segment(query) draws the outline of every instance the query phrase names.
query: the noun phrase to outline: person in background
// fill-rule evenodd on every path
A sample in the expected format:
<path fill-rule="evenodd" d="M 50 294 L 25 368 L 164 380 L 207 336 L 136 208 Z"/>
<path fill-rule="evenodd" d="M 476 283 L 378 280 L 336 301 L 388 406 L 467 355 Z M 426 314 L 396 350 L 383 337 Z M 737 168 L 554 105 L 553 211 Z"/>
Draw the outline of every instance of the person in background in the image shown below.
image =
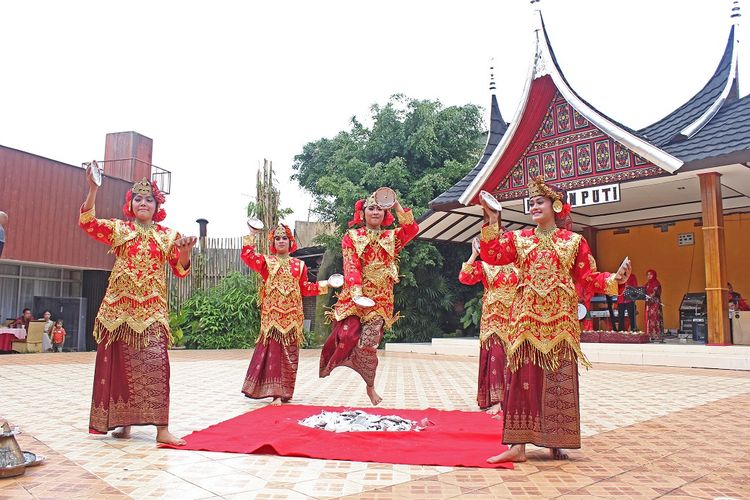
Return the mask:
<path fill-rule="evenodd" d="M 28 328 L 31 321 L 33 321 L 33 316 L 29 307 L 22 310 L 22 315 L 14 320 L 14 322 L 9 326 L 12 328 L 24 328 L 28 333 Z"/>
<path fill-rule="evenodd" d="M 637 331 L 635 302 L 623 295 L 627 287 L 637 287 L 637 279 L 635 275 L 631 274 L 627 281 L 623 284 L 618 285 L 617 307 L 618 311 L 618 326 L 616 330 L 621 331 L 625 331 L 625 312 L 627 312 L 627 316 L 630 320 L 630 331 Z"/>
<path fill-rule="evenodd" d="M 750 310 L 750 308 L 747 303 L 742 297 L 739 293 L 734 291 L 731 283 L 727 283 L 729 307 L 736 311 L 746 311 Z"/>
<path fill-rule="evenodd" d="M 662 289 L 655 270 L 651 269 L 647 271 L 647 281 L 645 285 L 645 292 L 649 297 L 646 301 L 646 330 L 651 341 L 655 342 L 659 342 L 663 341 L 663 312 L 661 300 Z"/>
<path fill-rule="evenodd" d="M 52 330 L 52 334 L 51 338 L 52 344 L 52 348 L 53 352 L 63 352 L 63 346 L 65 341 L 66 333 L 62 325 L 62 320 L 58 320 L 54 322 L 54 326 Z"/>
<path fill-rule="evenodd" d="M 4 212 L 0 210 L 0 257 L 2 256 L 4 244 L 5 244 L 5 226 L 8 222 L 8 215 Z"/>
<path fill-rule="evenodd" d="M 49 352 L 52 350 L 51 337 L 51 332 L 55 324 L 55 323 L 51 318 L 51 311 L 45 310 L 41 319 L 41 320 L 45 321 L 43 334 L 42 339 L 42 352 Z"/>

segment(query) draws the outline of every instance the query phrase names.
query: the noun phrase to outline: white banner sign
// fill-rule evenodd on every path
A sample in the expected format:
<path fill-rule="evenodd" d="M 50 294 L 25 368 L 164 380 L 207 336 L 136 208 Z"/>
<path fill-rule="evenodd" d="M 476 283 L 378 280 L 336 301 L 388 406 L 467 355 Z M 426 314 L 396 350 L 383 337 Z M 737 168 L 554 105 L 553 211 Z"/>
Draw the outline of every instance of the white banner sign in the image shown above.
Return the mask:
<path fill-rule="evenodd" d="M 578 189 L 568 191 L 568 201 L 573 208 L 609 203 L 619 202 L 621 193 L 619 184 L 609 184 L 598 186 Z M 529 206 L 529 197 L 524 198 L 524 211 L 526 214 L 530 213 Z"/>

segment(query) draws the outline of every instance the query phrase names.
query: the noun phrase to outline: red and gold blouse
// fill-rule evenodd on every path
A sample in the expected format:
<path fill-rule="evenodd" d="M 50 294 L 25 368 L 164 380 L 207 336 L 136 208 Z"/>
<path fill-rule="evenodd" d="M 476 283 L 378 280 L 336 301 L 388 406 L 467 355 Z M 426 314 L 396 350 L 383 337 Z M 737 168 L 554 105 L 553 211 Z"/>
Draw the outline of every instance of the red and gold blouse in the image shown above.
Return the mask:
<path fill-rule="evenodd" d="M 269 337 L 285 345 L 295 344 L 300 346 L 304 339 L 303 323 L 304 319 L 302 296 L 312 296 L 327 293 L 327 286 L 308 281 L 308 272 L 304 261 L 289 256 L 265 255 L 255 253 L 253 236 L 244 236 L 241 258 L 250 268 L 259 273 L 264 282 L 260 292 L 261 306 L 261 324 L 257 343 L 267 343 Z"/>
<path fill-rule="evenodd" d="M 179 251 L 173 243 L 182 236 L 177 232 L 158 224 L 143 226 L 133 222 L 116 219 L 97 219 L 93 208 L 80 214 L 79 225 L 89 236 L 100 242 L 110 246 L 115 259 L 108 286 L 95 321 L 94 336 L 98 343 L 104 341 L 109 344 L 119 339 L 136 348 L 147 345 L 148 339 L 147 330 L 155 324 L 162 325 L 162 329 L 154 329 L 151 333 L 165 331 L 171 343 L 166 283 L 166 263 L 168 263 L 177 277 L 184 277 L 190 272 L 179 264 Z"/>
<path fill-rule="evenodd" d="M 342 239 L 344 278 L 344 285 L 332 312 L 329 316 L 338 321 L 355 314 L 364 322 L 379 316 L 384 319 L 386 328 L 390 328 L 399 317 L 393 315 L 393 285 L 399 281 L 398 270 L 398 255 L 405 245 L 417 235 L 419 228 L 410 209 L 405 209 L 404 214 L 398 214 L 399 227 L 394 229 L 372 230 L 363 227 L 349 230 Z M 358 296 L 366 296 L 376 301 L 374 307 L 364 308 L 358 307 L 352 299 Z"/>
<path fill-rule="evenodd" d="M 468 285 L 474 285 L 481 281 L 484 286 L 485 290 L 482 300 L 482 311 L 480 323 L 480 342 L 483 346 L 492 335 L 498 337 L 503 343 L 507 343 L 508 337 L 507 326 L 509 319 L 509 311 L 516 293 L 519 280 L 517 271 L 512 264 L 500 266 L 492 265 L 482 261 L 476 261 L 471 264 L 464 263 L 459 274 L 459 282 Z"/>
<path fill-rule="evenodd" d="M 539 228 L 518 230 L 501 234 L 496 224 L 483 227 L 480 243 L 482 259 L 493 264 L 505 264 L 514 263 L 520 272 L 518 290 L 511 307 L 507 352 L 511 369 L 515 370 L 521 363 L 530 361 L 546 369 L 554 370 L 559 366 L 560 356 L 589 365 L 580 349 L 580 326 L 577 316 L 578 296 L 576 290 L 576 282 L 586 291 L 613 295 L 618 292 L 614 273 L 597 272 L 596 264 L 585 239 L 580 235 L 565 229 L 540 230 Z"/>

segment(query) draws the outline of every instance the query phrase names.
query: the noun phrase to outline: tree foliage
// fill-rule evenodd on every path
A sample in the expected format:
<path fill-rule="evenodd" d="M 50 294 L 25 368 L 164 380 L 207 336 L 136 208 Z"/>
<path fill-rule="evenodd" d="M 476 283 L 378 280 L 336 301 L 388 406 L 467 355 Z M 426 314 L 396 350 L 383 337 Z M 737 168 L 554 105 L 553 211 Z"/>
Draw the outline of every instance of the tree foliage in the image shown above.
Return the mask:
<path fill-rule="evenodd" d="M 366 197 L 380 186 L 387 186 L 395 190 L 403 207 L 411 207 L 417 218 L 428 209 L 428 203 L 464 176 L 478 159 L 484 139 L 480 108 L 473 105 L 443 107 L 439 101 L 410 99 L 396 94 L 384 105 L 371 106 L 371 127 L 367 127 L 354 116 L 351 121 L 351 126 L 331 139 L 325 138 L 306 144 L 295 158 L 293 179 L 313 195 L 315 211 L 323 221 L 334 222 L 339 229 L 339 237 L 345 232 L 356 200 Z M 395 288 L 395 303 L 402 316 L 389 337 L 407 341 L 423 341 L 458 327 L 459 316 L 454 305 L 472 294 L 456 282 L 463 251 L 454 247 L 415 240 L 403 250 L 400 257 L 401 282 Z M 340 239 L 326 241 L 329 247 L 340 244 Z"/>

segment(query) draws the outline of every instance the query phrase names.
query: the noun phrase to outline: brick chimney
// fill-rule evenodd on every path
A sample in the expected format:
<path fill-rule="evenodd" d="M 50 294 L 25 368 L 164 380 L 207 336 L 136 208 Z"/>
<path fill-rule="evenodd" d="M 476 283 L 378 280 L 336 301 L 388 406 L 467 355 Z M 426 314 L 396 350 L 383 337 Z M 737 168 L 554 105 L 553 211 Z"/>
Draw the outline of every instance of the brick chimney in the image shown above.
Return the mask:
<path fill-rule="evenodd" d="M 132 182 L 146 178 L 151 180 L 151 171 L 153 144 L 153 140 L 136 132 L 127 132 L 111 133 L 106 135 L 104 165 L 104 174 Z"/>

